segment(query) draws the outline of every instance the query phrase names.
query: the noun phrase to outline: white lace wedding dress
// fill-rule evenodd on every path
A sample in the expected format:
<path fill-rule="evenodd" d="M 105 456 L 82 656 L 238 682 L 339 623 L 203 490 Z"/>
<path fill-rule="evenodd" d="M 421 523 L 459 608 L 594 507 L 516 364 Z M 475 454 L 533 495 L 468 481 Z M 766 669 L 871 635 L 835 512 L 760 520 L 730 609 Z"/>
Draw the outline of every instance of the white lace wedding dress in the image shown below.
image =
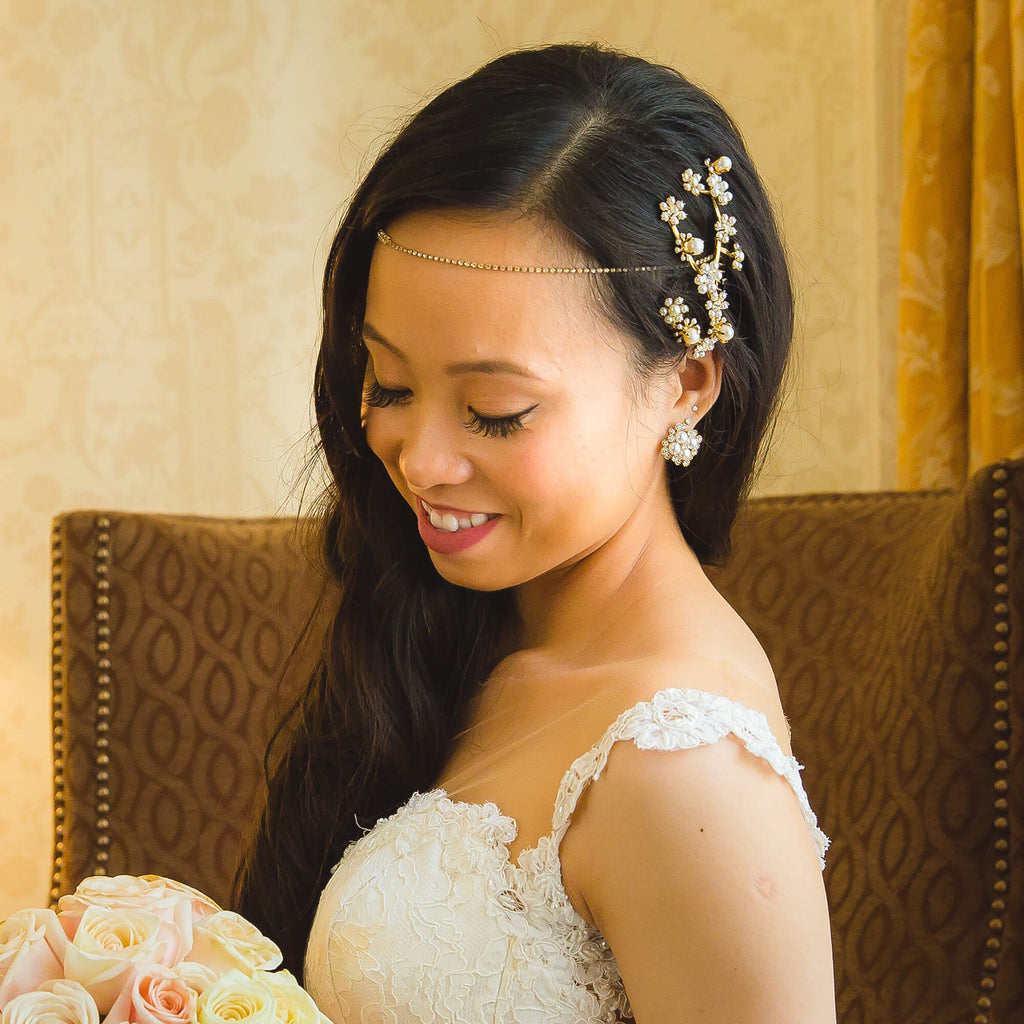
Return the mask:
<path fill-rule="evenodd" d="M 321 896 L 306 954 L 305 983 L 321 1009 L 338 1024 L 493 1024 L 578 1024 L 629 1020 L 632 1016 L 612 952 L 599 934 L 578 915 L 563 890 L 558 850 L 582 791 L 600 776 L 615 742 L 631 740 L 641 749 L 685 749 L 715 742 L 730 733 L 792 785 L 821 859 L 828 844 L 807 801 L 795 759 L 784 754 L 762 714 L 718 695 L 690 689 L 667 689 L 623 712 L 594 746 L 571 765 L 559 787 L 550 833 L 512 862 L 508 846 L 516 836 L 517 824 L 494 805 L 452 801 L 441 788 L 413 795 L 406 804 L 348 847 Z"/>

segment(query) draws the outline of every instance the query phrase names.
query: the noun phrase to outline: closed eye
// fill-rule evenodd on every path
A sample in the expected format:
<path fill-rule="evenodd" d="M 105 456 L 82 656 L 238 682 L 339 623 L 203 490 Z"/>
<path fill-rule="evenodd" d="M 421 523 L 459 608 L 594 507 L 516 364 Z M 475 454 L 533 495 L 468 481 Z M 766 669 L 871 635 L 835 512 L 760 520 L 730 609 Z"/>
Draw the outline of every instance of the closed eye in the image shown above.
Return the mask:
<path fill-rule="evenodd" d="M 536 405 L 516 414 L 497 417 L 489 417 L 481 415 L 470 407 L 470 419 L 467 425 L 472 431 L 488 437 L 499 437 L 506 438 L 524 427 L 523 418 L 535 409 Z"/>
<path fill-rule="evenodd" d="M 377 380 L 370 380 L 364 383 L 363 400 L 368 406 L 376 408 L 385 408 L 408 397 L 409 393 L 406 389 L 394 389 L 384 388 Z"/>

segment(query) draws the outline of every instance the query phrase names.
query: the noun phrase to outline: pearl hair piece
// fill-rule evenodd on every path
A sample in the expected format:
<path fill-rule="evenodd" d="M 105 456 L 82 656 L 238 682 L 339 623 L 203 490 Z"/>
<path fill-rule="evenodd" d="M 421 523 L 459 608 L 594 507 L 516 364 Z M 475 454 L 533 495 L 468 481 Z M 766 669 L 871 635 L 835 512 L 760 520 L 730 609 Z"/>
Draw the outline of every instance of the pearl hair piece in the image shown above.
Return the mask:
<path fill-rule="evenodd" d="M 692 355 L 698 358 L 711 352 L 717 342 L 726 343 L 734 337 L 734 329 L 724 314 L 728 306 L 727 294 L 722 283 L 724 275 L 720 265 L 723 256 L 731 257 L 733 270 L 741 272 L 745 255 L 738 243 L 733 242 L 731 250 L 727 246 L 736 233 L 736 218 L 721 211 L 733 198 L 723 175 L 732 169 L 731 158 L 722 156 L 713 162 L 706 158 L 707 180 L 703 182 L 700 174 L 689 168 L 680 175 L 684 190 L 695 196 L 706 195 L 710 197 L 716 215 L 714 251 L 705 256 L 706 243 L 701 237 L 679 231 L 679 223 L 687 217 L 684 202 L 672 195 L 660 204 L 661 219 L 669 225 L 675 239 L 675 251 L 694 273 L 697 292 L 706 296 L 705 303 L 710 329 L 705 336 L 683 297 L 667 297 L 659 313 Z"/>

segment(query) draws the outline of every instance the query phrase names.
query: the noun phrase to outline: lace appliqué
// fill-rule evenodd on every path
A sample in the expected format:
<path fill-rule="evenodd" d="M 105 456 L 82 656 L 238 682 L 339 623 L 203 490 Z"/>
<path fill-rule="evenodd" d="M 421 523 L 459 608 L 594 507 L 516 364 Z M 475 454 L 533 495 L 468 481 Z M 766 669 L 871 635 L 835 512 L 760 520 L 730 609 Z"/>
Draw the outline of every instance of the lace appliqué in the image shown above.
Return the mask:
<path fill-rule="evenodd" d="M 318 1003 L 334 1020 L 410 1024 L 474 1021 L 520 1024 L 613 1024 L 633 1018 L 615 959 L 601 935 L 577 914 L 562 885 L 559 846 L 586 785 L 599 778 L 616 741 L 631 740 L 642 749 L 688 749 L 733 735 L 792 785 L 821 859 L 827 846 L 800 783 L 798 762 L 783 753 L 762 714 L 717 695 L 673 688 L 623 712 L 592 749 L 575 760 L 561 781 L 550 833 L 512 862 L 509 849 L 518 825 L 494 805 L 452 801 L 442 789 L 414 795 L 405 805 L 349 847 L 322 894 L 307 953 L 306 984 Z"/>

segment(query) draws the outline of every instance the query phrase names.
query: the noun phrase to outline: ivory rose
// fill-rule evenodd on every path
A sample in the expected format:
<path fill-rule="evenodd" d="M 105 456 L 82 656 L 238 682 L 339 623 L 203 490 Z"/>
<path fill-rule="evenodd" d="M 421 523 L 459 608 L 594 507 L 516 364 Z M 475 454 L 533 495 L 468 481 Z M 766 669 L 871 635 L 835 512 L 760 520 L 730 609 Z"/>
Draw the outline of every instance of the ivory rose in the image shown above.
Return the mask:
<path fill-rule="evenodd" d="M 171 970 L 165 967 L 153 965 L 134 969 L 108 1013 L 105 1024 L 188 1024 L 193 1019 L 196 1007 L 196 996 L 186 983 Z"/>
<path fill-rule="evenodd" d="M 208 967 L 201 963 L 189 961 L 182 961 L 172 968 L 174 974 L 182 980 L 194 993 L 198 997 L 218 979 L 216 973 Z"/>
<path fill-rule="evenodd" d="M 202 994 L 197 1004 L 197 1024 L 224 1024 L 228 1022 L 235 1024 L 276 1024 L 276 1000 L 273 992 L 264 980 L 250 977 L 238 970 L 231 970 Z"/>
<path fill-rule="evenodd" d="M 16 997 L 39 987 L 43 982 L 64 977 L 63 963 L 66 938 L 55 913 L 47 909 L 27 909 L 13 914 L 0 924 L 0 1010 Z"/>
<path fill-rule="evenodd" d="M 220 910 L 217 904 L 189 886 L 156 875 L 138 876 L 119 875 L 114 877 L 94 876 L 83 880 L 72 894 L 61 897 L 58 907 L 60 920 L 69 938 L 73 937 L 84 912 L 88 906 L 145 910 L 174 925 L 183 936 L 186 952 L 191 946 L 192 925 L 194 919 Z"/>
<path fill-rule="evenodd" d="M 329 1020 L 320 1012 L 311 996 L 302 988 L 292 974 L 285 969 L 273 973 L 257 972 L 253 977 L 264 982 L 274 994 L 276 1001 L 275 1017 L 277 1021 L 287 1024 L 330 1024 Z"/>
<path fill-rule="evenodd" d="M 271 971 L 282 962 L 282 956 L 279 948 L 243 917 L 231 911 L 222 911 L 197 920 L 194 925 L 193 948 L 186 959 L 204 964 L 219 974 L 234 969 L 240 970 L 250 975 L 256 970 Z"/>
<path fill-rule="evenodd" d="M 57 979 L 44 982 L 34 991 L 19 995 L 7 1005 L 0 1016 L 0 1024 L 99 1024 L 99 1013 L 95 1002 L 83 986 L 73 981 Z"/>
<path fill-rule="evenodd" d="M 90 906 L 85 909 L 72 940 L 66 947 L 64 962 L 65 977 L 83 984 L 95 1000 L 101 1013 L 106 1013 L 127 981 L 132 966 L 139 963 L 154 964 L 171 967 L 181 959 L 183 942 L 181 934 L 174 925 L 145 910 Z"/>

